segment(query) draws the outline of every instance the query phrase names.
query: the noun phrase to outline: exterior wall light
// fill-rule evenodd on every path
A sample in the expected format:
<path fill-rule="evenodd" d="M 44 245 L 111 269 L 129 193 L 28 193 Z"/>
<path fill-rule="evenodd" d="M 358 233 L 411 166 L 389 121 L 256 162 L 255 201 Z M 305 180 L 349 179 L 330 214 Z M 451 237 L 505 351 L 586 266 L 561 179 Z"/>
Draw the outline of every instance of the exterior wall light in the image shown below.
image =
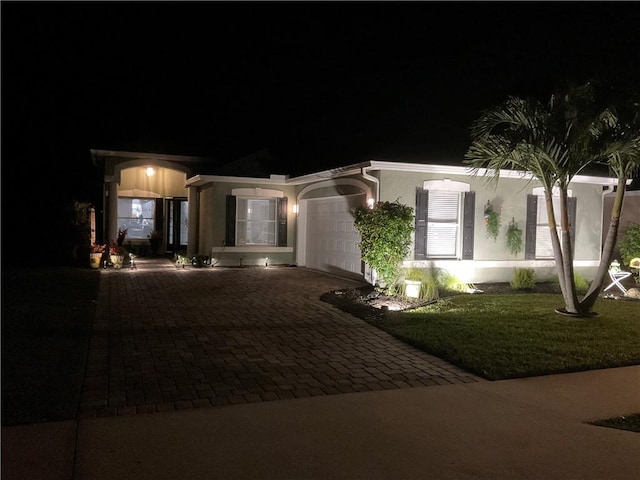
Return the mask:
<path fill-rule="evenodd" d="M 149 177 L 153 176 L 155 173 L 155 169 L 152 167 L 147 167 L 146 170 L 146 175 Z"/>
<path fill-rule="evenodd" d="M 374 198 L 370 197 L 368 198 L 367 199 L 367 206 L 371 209 L 373 209 L 375 204 Z"/>
<path fill-rule="evenodd" d="M 299 205 L 297 204 L 293 204 L 292 208 L 292 212 L 295 214 L 298 214 L 299 210 Z"/>

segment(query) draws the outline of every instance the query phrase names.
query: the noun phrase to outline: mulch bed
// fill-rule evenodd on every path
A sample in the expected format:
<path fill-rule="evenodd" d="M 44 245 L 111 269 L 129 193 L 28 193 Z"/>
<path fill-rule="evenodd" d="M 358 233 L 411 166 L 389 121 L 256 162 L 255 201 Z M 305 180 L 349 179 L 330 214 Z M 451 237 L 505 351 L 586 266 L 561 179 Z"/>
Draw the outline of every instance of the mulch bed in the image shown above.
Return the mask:
<path fill-rule="evenodd" d="M 434 302 L 410 298 L 399 295 L 387 295 L 378 291 L 371 285 L 365 285 L 357 288 L 329 292 L 322 295 L 321 300 L 331 304 L 359 318 L 366 320 L 375 320 L 384 314 L 385 310 L 406 310 L 419 307 Z M 476 289 L 485 294 L 507 294 L 540 293 L 561 294 L 559 284 L 548 282 L 536 284 L 533 289 L 523 290 L 514 289 L 508 282 L 498 283 L 475 284 Z M 446 296 L 464 294 L 460 292 L 449 292 Z"/>

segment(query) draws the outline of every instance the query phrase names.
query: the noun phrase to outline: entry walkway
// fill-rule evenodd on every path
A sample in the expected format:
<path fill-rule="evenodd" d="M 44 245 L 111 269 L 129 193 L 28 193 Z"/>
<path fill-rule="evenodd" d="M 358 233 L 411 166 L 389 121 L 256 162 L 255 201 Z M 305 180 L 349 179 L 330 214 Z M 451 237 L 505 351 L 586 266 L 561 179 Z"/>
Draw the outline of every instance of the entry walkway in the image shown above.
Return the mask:
<path fill-rule="evenodd" d="M 178 268 L 167 260 L 138 258 L 136 268 L 102 271 L 100 295 L 80 408 L 80 418 L 149 413 L 349 393 L 484 381 L 444 361 L 405 344 L 365 322 L 319 299 L 324 292 L 358 285 L 354 281 L 297 267 L 199 268 Z"/>

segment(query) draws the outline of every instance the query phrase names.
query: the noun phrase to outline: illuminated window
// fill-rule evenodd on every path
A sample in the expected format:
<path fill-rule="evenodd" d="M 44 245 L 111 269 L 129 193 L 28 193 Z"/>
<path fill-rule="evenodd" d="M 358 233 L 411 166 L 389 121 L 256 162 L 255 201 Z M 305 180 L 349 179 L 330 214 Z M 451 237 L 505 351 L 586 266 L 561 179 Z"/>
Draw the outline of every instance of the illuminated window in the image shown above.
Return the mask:
<path fill-rule="evenodd" d="M 126 239 L 147 239 L 154 229 L 156 200 L 153 198 L 136 198 L 120 197 L 118 200 L 118 229 L 127 228 L 127 234 Z"/>

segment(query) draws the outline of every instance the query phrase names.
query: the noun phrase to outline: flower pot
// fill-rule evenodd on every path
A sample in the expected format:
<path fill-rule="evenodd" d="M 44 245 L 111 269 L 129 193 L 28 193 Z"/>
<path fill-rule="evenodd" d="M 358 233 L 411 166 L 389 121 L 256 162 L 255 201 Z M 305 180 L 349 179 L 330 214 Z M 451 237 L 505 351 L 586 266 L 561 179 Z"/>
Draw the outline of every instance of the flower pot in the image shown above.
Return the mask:
<path fill-rule="evenodd" d="M 90 253 L 90 267 L 96 269 L 100 268 L 101 265 L 102 253 Z"/>
<path fill-rule="evenodd" d="M 409 280 L 405 280 L 405 296 L 412 298 L 420 298 L 420 294 L 422 282 L 420 281 Z"/>
<path fill-rule="evenodd" d="M 114 268 L 118 269 L 122 268 L 124 260 L 124 255 L 110 255 L 110 260 L 114 267 Z"/>

